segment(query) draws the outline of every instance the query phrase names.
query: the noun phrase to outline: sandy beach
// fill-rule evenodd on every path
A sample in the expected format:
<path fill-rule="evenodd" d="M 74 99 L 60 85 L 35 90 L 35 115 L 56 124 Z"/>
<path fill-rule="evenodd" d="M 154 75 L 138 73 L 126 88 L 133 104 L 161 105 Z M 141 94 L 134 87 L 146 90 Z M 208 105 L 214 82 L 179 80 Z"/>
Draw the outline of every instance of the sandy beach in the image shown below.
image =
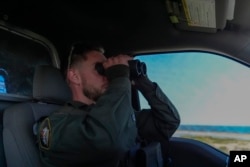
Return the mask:
<path fill-rule="evenodd" d="M 185 131 L 179 130 L 172 136 L 177 137 L 181 137 L 195 139 L 206 143 L 211 145 L 228 154 L 229 154 L 229 151 L 236 150 L 250 150 L 250 134 L 229 133 L 219 132 L 207 132 L 189 131 Z"/>

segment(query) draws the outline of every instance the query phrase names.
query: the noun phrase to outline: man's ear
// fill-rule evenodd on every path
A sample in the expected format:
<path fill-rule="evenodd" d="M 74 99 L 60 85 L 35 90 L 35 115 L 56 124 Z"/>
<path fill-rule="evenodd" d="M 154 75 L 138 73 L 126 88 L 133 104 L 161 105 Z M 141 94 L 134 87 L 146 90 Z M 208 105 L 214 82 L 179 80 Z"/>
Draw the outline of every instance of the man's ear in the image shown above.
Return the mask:
<path fill-rule="evenodd" d="M 73 69 L 68 69 L 67 74 L 67 79 L 69 83 L 71 83 L 79 85 L 81 81 L 80 76 L 80 74 L 78 70 L 71 68 Z"/>

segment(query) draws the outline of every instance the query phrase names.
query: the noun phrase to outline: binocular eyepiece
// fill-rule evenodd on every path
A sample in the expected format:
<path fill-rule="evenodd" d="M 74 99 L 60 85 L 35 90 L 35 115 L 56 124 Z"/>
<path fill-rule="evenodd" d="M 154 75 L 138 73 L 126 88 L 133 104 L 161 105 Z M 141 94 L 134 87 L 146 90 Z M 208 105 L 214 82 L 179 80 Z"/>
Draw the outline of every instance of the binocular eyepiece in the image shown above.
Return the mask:
<path fill-rule="evenodd" d="M 128 61 L 130 72 L 130 79 L 134 79 L 141 76 L 146 76 L 147 72 L 146 64 L 143 62 L 138 61 L 140 60 L 130 60 Z M 105 75 L 105 70 L 102 64 L 103 63 L 97 63 L 95 66 L 95 68 L 100 75 Z"/>

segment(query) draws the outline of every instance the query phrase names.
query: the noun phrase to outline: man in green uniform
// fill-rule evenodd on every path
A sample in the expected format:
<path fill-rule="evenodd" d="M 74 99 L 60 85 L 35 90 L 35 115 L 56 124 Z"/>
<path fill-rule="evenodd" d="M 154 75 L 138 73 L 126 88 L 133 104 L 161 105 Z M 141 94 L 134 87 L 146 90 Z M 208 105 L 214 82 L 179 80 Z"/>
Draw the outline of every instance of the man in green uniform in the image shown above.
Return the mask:
<path fill-rule="evenodd" d="M 165 141 L 169 139 L 178 127 L 180 122 L 179 114 L 174 106 L 161 90 L 157 84 L 152 82 L 146 77 L 140 77 L 131 81 L 129 77 L 129 68 L 128 61 L 133 59 L 130 56 L 121 54 L 115 57 L 107 58 L 105 57 L 101 48 L 93 47 L 79 46 L 73 50 L 70 56 L 67 72 L 67 80 L 72 92 L 73 99 L 60 109 L 42 121 L 39 125 L 39 145 L 41 158 L 44 166 L 53 167 L 73 167 L 77 166 L 88 167 L 105 166 L 112 167 L 121 166 L 125 156 L 131 148 L 135 147 L 137 137 L 150 141 Z M 144 95 L 152 109 L 149 109 L 135 112 L 131 103 L 131 83 Z M 99 74 L 95 67 L 97 63 L 102 63 L 105 70 L 105 76 Z"/>

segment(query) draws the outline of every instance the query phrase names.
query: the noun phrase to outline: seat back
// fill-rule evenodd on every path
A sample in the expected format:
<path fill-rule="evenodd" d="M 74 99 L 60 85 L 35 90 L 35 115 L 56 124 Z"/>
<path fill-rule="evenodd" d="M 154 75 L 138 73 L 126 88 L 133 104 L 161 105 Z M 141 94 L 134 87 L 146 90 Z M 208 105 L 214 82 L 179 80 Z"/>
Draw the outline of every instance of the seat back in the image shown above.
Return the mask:
<path fill-rule="evenodd" d="M 51 113 L 55 111 L 60 107 L 67 101 L 71 99 L 70 91 L 59 70 L 53 67 L 49 66 L 40 66 L 36 68 L 33 84 L 33 96 L 35 101 L 23 103 L 18 104 L 6 109 L 4 112 L 3 121 L 3 139 L 6 161 L 8 167 L 41 167 L 42 165 L 39 155 L 39 149 L 37 144 L 35 135 L 33 133 L 33 125 L 42 117 L 47 116 Z"/>
<path fill-rule="evenodd" d="M 5 167 L 6 167 L 6 163 L 4 151 L 3 142 L 3 110 L 1 110 L 1 103 L 0 105 L 0 166 Z"/>

